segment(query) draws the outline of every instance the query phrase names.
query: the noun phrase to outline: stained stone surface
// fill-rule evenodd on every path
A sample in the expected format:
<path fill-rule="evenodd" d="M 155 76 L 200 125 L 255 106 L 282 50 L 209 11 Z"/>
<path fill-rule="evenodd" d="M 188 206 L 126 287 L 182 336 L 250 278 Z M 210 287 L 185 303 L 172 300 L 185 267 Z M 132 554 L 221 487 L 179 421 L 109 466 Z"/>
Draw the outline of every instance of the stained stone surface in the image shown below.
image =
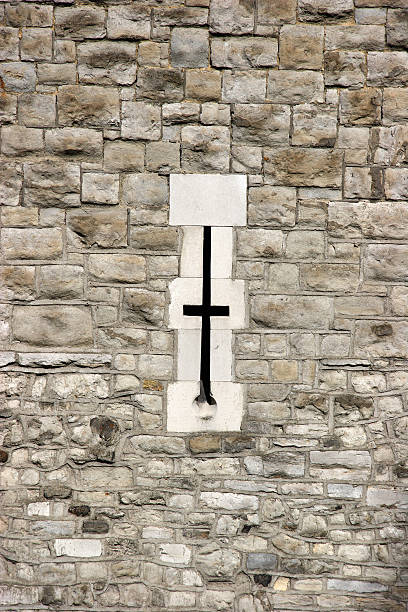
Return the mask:
<path fill-rule="evenodd" d="M 0 607 L 5 610 L 189 611 L 194 612 L 344 611 L 407 612 L 408 443 L 408 287 L 408 0 L 61 0 L 0 1 Z M 228 332 L 233 362 L 222 364 L 230 379 L 213 388 L 229 409 L 218 414 L 218 432 L 197 418 L 197 430 L 187 431 L 198 381 L 189 381 L 189 395 L 177 386 L 177 353 L 184 348 L 169 325 L 170 288 L 201 268 L 201 224 L 220 222 L 214 242 L 214 294 L 222 299 L 221 271 L 241 287 L 245 299 L 230 298 L 243 326 Z M 169 215 L 175 182 L 179 181 L 180 228 Z M 168 419 L 166 402 L 171 394 L 181 406 Z M 231 177 L 228 190 L 222 191 L 217 176 Z"/>

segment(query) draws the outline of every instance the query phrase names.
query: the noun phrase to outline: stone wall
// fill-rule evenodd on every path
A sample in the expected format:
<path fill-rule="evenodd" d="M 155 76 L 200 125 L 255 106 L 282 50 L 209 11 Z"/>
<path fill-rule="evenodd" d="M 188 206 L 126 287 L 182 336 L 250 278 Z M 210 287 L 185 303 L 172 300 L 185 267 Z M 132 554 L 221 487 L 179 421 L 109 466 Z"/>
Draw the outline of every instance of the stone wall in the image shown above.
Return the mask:
<path fill-rule="evenodd" d="M 10 611 L 43 609 L 117 611 L 181 610 L 207 612 L 330 611 L 407 612 L 408 412 L 408 245 L 408 9 L 407 0 L 107 0 L 97 1 L 0 2 L 0 56 L 1 352 L 0 609 Z M 248 228 L 235 230 L 234 276 L 247 282 L 249 328 L 235 332 L 235 379 L 246 388 L 245 415 L 240 433 L 170 434 L 166 427 L 166 387 L 174 378 L 174 331 L 168 329 L 168 284 L 178 275 L 182 229 L 168 226 L 169 173 L 248 174 Z"/>

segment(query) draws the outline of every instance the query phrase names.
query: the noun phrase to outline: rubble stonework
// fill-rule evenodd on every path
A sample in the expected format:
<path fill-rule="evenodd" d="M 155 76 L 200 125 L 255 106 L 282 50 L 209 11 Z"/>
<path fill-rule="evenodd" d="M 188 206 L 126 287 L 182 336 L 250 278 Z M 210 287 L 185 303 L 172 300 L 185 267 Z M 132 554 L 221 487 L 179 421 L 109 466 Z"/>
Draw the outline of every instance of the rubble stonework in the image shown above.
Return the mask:
<path fill-rule="evenodd" d="M 408 9 L 407 0 L 25 0 L 0 3 L 0 204 L 1 208 L 0 325 L 0 610 L 52 610 L 293 612 L 354 610 L 405 612 L 408 599 L 408 405 L 408 229 Z M 181 173 L 247 175 L 248 227 L 234 228 L 233 277 L 245 282 L 248 316 L 246 328 L 233 330 L 234 381 L 244 388 L 244 415 L 240 432 L 169 433 L 166 421 L 167 386 L 176 380 L 177 341 L 169 322 L 169 284 L 179 276 L 184 228 L 169 226 L 169 175 Z"/>

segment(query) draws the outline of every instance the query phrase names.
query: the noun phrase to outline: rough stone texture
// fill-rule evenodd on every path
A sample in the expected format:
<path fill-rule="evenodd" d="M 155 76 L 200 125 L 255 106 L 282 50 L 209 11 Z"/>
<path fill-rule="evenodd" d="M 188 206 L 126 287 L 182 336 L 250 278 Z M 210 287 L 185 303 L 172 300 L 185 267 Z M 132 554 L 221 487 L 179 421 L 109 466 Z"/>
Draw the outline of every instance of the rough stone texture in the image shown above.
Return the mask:
<path fill-rule="evenodd" d="M 0 534 L 0 608 L 9 611 L 57 610 L 233 612 L 342 611 L 405 612 L 407 595 L 408 419 L 406 412 L 408 377 L 408 55 L 407 0 L 46 0 L 0 1 Z M 233 277 L 245 282 L 247 327 L 233 333 L 233 380 L 245 387 L 242 431 L 181 434 L 166 431 L 167 386 L 176 379 L 177 340 L 168 326 L 169 281 L 178 276 L 185 229 L 169 225 L 169 173 L 240 173 L 247 177 L 247 226 L 233 229 Z"/>

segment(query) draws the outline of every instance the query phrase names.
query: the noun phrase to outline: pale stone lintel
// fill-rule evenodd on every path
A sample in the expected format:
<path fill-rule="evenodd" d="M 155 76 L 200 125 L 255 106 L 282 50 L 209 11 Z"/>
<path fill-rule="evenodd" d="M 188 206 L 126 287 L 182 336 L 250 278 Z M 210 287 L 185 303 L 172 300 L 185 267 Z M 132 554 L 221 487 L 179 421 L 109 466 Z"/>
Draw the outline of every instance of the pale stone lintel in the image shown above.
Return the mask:
<path fill-rule="evenodd" d="M 229 175 L 211 174 L 171 174 L 170 179 L 170 225 L 221 226 L 245 226 L 247 222 L 247 179 L 246 175 L 233 174 Z"/>
<path fill-rule="evenodd" d="M 204 420 L 199 417 L 198 410 L 194 400 L 199 393 L 199 382 L 181 381 L 169 384 L 167 395 L 167 431 L 174 432 L 240 431 L 243 412 L 243 384 L 228 382 L 211 382 L 212 393 L 217 403 L 217 411 L 213 418 Z"/>

